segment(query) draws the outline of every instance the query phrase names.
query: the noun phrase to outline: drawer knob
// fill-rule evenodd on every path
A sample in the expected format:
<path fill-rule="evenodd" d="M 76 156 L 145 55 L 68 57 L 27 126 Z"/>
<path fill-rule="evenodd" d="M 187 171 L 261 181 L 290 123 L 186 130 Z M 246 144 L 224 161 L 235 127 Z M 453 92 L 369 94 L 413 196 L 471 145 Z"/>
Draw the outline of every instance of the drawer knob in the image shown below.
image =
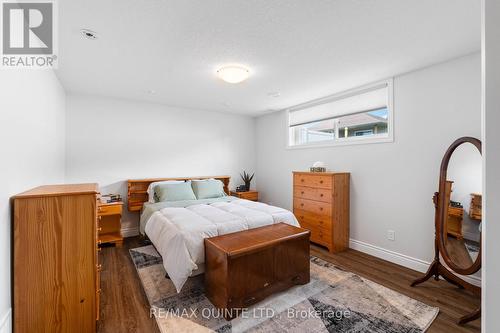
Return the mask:
<path fill-rule="evenodd" d="M 319 224 L 323 224 L 323 221 L 319 221 Z"/>
<path fill-rule="evenodd" d="M 301 206 L 304 206 L 304 203 L 301 203 Z"/>
<path fill-rule="evenodd" d="M 325 195 L 321 193 L 320 196 L 321 197 L 323 197 Z"/>
<path fill-rule="evenodd" d="M 320 207 L 321 212 L 323 209 L 323 207 Z"/>
<path fill-rule="evenodd" d="M 302 196 L 304 193 L 304 191 L 301 191 Z"/>
<path fill-rule="evenodd" d="M 323 184 L 323 180 L 320 180 L 320 184 Z"/>
<path fill-rule="evenodd" d="M 304 182 L 306 180 L 302 179 L 301 178 L 301 182 Z"/>

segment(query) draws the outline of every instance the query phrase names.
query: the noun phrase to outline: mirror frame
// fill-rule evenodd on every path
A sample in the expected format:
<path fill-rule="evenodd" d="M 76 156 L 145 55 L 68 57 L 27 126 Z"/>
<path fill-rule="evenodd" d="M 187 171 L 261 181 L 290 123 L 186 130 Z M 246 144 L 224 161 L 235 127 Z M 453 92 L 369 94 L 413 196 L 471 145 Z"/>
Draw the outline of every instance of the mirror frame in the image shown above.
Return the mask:
<path fill-rule="evenodd" d="M 454 263 L 448 253 L 445 246 L 445 236 L 443 230 L 443 222 L 447 213 L 446 196 L 441 194 L 445 194 L 448 167 L 451 157 L 456 149 L 463 144 L 469 143 L 474 145 L 482 157 L 482 144 L 480 140 L 472 137 L 462 137 L 453 142 L 448 149 L 443 157 L 440 169 L 439 192 L 439 204 L 438 213 L 439 219 L 436 227 L 436 231 L 438 234 L 438 243 L 439 251 L 449 268 L 450 268 L 457 273 L 463 275 L 470 275 L 478 271 L 481 267 L 481 255 L 482 249 L 481 242 L 482 234 L 480 238 L 480 244 L 478 256 L 471 266 L 463 268 Z"/>

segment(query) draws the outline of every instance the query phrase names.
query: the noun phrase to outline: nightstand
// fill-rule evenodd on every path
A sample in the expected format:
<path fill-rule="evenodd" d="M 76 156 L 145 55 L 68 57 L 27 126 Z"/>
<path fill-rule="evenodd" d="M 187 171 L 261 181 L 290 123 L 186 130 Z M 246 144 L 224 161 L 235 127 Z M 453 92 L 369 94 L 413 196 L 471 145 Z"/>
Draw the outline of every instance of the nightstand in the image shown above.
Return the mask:
<path fill-rule="evenodd" d="M 233 196 L 237 197 L 241 199 L 251 200 L 254 201 L 258 201 L 258 191 L 252 190 L 243 192 L 230 191 L 230 195 Z"/>
<path fill-rule="evenodd" d="M 117 247 L 121 247 L 123 242 L 123 238 L 121 234 L 121 218 L 122 214 L 123 202 L 114 202 L 112 203 L 100 203 L 98 207 L 98 218 L 99 222 L 98 227 L 98 234 L 99 244 L 114 243 Z"/>

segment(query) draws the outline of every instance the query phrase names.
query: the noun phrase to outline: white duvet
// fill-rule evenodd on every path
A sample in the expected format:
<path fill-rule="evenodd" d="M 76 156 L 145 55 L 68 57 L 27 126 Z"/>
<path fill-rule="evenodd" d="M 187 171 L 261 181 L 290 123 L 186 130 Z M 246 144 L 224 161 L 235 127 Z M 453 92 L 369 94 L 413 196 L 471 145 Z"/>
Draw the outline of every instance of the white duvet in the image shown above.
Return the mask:
<path fill-rule="evenodd" d="M 204 263 L 204 238 L 210 237 L 283 222 L 299 227 L 297 219 L 290 211 L 262 203 L 239 199 L 229 202 L 216 202 L 208 204 L 196 204 L 185 207 L 171 207 L 163 208 L 153 213 L 146 222 L 145 232 L 163 258 L 163 265 L 171 280 L 179 293 L 188 277 Z"/>

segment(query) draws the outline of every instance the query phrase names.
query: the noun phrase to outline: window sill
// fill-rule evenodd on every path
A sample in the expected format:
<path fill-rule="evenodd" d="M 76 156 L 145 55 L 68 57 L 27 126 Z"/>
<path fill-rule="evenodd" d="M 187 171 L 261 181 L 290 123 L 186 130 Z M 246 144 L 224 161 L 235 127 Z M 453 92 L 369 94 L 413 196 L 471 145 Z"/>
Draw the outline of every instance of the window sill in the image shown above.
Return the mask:
<path fill-rule="evenodd" d="M 323 142 L 303 144 L 299 145 L 287 145 L 286 148 L 292 150 L 299 149 L 316 148 L 320 148 L 342 146 L 356 145 L 367 144 L 386 143 L 390 143 L 394 142 L 394 138 L 391 136 L 387 137 L 375 138 L 360 138 L 340 139 L 336 141 Z"/>

